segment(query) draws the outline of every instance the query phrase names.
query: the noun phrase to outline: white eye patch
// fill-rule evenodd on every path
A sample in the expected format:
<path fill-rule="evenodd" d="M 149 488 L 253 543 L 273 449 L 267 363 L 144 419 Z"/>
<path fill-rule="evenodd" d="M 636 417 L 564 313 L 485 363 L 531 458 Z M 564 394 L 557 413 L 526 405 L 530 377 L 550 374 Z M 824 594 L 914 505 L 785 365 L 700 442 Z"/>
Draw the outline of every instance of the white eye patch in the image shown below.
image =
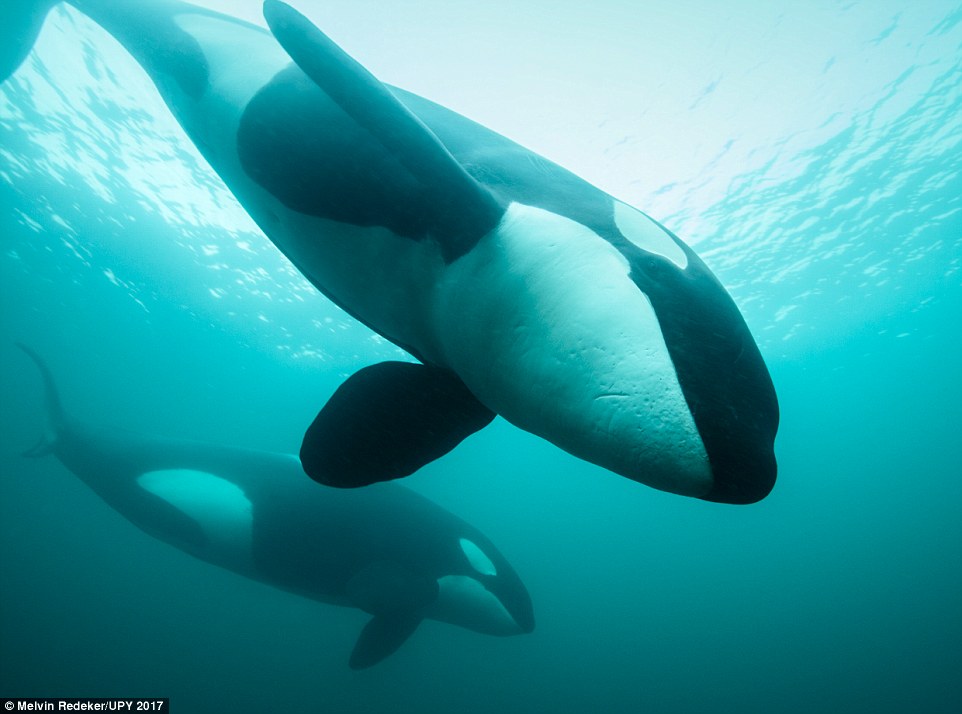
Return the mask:
<path fill-rule="evenodd" d="M 614 201 L 614 208 L 615 223 L 620 232 L 632 243 L 643 250 L 666 258 L 682 269 L 687 268 L 688 262 L 686 254 L 665 231 L 643 213 L 619 201 Z"/>
<path fill-rule="evenodd" d="M 473 568 L 480 574 L 492 576 L 497 574 L 496 566 L 493 563 L 476 544 L 467 539 L 461 538 L 459 543 L 464 554 Z"/>

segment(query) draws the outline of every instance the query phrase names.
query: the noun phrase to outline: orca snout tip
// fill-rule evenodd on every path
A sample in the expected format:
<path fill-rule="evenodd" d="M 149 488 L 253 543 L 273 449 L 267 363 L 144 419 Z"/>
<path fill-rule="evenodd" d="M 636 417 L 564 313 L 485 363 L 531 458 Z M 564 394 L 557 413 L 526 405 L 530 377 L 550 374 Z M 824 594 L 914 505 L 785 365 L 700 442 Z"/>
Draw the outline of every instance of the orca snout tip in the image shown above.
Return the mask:
<path fill-rule="evenodd" d="M 514 626 L 514 630 L 506 633 L 516 635 L 529 634 L 535 630 L 534 608 L 529 594 L 523 586 L 512 588 L 503 596 L 493 592 L 510 616 Z"/>
<path fill-rule="evenodd" d="M 535 628 L 535 621 L 533 612 L 528 612 L 521 614 L 514 614 L 515 621 L 519 628 L 521 634 L 529 634 L 533 632 Z"/>
<path fill-rule="evenodd" d="M 775 487 L 777 468 L 774 445 L 779 423 L 778 403 L 771 377 L 755 345 L 745 339 L 735 360 L 723 373 L 715 372 L 720 378 L 707 388 L 704 383 L 693 394 L 695 407 L 692 411 L 708 458 L 712 484 L 706 495 L 700 497 L 706 500 L 732 504 L 754 504 L 766 498 Z"/>
<path fill-rule="evenodd" d="M 705 500 L 735 505 L 749 505 L 760 502 L 772 492 L 776 483 L 777 469 L 775 458 L 772 451 L 754 459 L 754 462 L 728 468 L 715 469 L 713 486 L 707 494 L 701 497 Z"/>
<path fill-rule="evenodd" d="M 512 627 L 505 633 L 511 635 L 529 634 L 535 630 L 535 623 L 534 608 L 529 594 L 522 584 L 518 581 L 510 587 L 494 588 L 488 589 L 499 601 L 504 609 L 510 617 Z M 502 592 L 497 592 L 500 588 Z"/>

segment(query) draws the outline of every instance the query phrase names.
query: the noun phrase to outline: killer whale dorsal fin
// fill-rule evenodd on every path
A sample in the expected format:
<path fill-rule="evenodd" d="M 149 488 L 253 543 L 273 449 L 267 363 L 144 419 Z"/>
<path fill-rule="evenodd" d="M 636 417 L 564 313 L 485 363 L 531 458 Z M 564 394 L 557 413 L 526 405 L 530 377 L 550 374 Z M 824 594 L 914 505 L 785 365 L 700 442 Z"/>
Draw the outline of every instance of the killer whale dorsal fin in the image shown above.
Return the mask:
<path fill-rule="evenodd" d="M 445 260 L 451 262 L 470 250 L 477 241 L 497 225 L 504 213 L 504 208 L 487 189 L 470 176 L 430 129 L 419 119 L 381 82 L 345 52 L 304 16 L 281 0 L 265 0 L 264 15 L 274 36 L 298 67 L 349 115 L 375 137 L 426 188 L 433 212 L 429 219 L 434 239 L 440 244 Z"/>

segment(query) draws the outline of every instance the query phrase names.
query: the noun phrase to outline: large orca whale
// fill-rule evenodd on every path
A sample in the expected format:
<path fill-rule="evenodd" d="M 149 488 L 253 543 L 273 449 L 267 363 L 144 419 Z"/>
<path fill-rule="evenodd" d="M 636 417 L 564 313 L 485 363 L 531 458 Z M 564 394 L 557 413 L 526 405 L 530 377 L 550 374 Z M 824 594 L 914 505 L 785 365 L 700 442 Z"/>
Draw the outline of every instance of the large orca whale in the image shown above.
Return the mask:
<path fill-rule="evenodd" d="M 377 80 L 297 11 L 278 0 L 266 0 L 263 11 L 270 30 L 176 0 L 68 0 L 114 36 L 146 70 L 184 130 L 271 241 L 332 301 L 416 358 L 420 363 L 388 362 L 367 367 L 349 378 L 320 411 L 304 438 L 300 459 L 309 476 L 328 485 L 357 486 L 411 474 L 490 422 L 496 414 L 590 462 L 658 489 L 718 502 L 749 503 L 763 499 L 774 486 L 778 405 L 769 373 L 745 321 L 728 293 L 690 248 L 661 224 L 535 153 L 437 104 Z M 0 80 L 9 75 L 30 49 L 50 0 L 7 4 Z"/>
<path fill-rule="evenodd" d="M 147 436 L 123 431 L 93 428 L 70 418 L 63 408 L 50 370 L 34 351 L 22 345 L 43 376 L 49 425 L 40 443 L 25 454 L 36 457 L 53 454 L 115 510 L 145 532 L 200 559 L 273 586 L 324 603 L 361 609 L 372 616 L 357 640 L 348 664 L 355 669 L 373 666 L 399 648 L 425 618 L 437 620 L 487 634 L 504 636 L 531 632 L 535 626 L 531 599 L 519 576 L 491 541 L 474 527 L 420 495 L 397 484 L 383 483 L 364 489 L 346 490 L 320 487 L 305 478 L 296 456 Z"/>

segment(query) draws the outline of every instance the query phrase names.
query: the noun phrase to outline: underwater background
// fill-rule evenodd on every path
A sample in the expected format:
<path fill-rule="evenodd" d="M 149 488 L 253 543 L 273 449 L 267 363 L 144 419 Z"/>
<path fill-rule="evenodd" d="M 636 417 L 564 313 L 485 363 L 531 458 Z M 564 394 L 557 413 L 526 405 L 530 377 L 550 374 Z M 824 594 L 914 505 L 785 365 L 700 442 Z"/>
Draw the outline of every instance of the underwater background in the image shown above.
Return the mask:
<path fill-rule="evenodd" d="M 173 712 L 435 712 L 962 712 L 962 119 L 962 4 L 954 2 L 560 2 L 300 2 L 295 4 L 376 76 L 448 106 L 556 161 L 664 223 L 698 251 L 739 303 L 769 364 L 780 399 L 779 480 L 771 496 L 755 506 L 726 506 L 661 493 L 582 462 L 500 420 L 404 482 L 482 530 L 512 563 L 533 596 L 535 633 L 502 640 L 427 621 L 397 653 L 369 671 L 349 671 L 346 659 L 367 616 L 288 595 L 202 563 L 138 531 L 52 458 L 22 458 L 44 430 L 41 379 L 14 341 L 30 344 L 51 363 L 68 410 L 86 422 L 232 445 L 295 452 L 307 425 L 341 380 L 362 366 L 402 354 L 321 297 L 258 231 L 179 129 L 141 69 L 105 32 L 69 7 L 52 10 L 33 54 L 0 92 L 0 696 L 170 697 Z M 199 3 L 261 23 L 259 0 Z"/>

